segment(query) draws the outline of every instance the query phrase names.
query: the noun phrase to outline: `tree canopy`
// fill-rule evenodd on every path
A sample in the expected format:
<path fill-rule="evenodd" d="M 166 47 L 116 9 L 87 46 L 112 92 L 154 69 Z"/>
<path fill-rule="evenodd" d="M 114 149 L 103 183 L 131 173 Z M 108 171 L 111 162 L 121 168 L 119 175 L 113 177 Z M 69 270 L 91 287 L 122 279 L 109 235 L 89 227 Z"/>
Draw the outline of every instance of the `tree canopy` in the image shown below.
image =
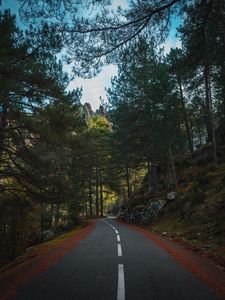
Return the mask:
<path fill-rule="evenodd" d="M 112 204 L 128 203 L 144 178 L 147 178 L 148 190 L 146 203 L 159 196 L 160 190 L 169 188 L 158 173 L 173 174 L 173 189 L 179 184 L 173 157 L 193 157 L 195 152 L 204 145 L 209 151 L 205 156 L 216 165 L 220 163 L 224 156 L 225 78 L 225 59 L 223 50 L 225 45 L 225 3 L 221 0 L 204 0 L 131 1 L 126 8 L 112 9 L 111 1 L 91 0 L 82 1 L 68 0 L 18 0 L 19 12 L 23 25 L 18 27 L 15 16 L 8 9 L 0 13 L 0 206 L 0 248 L 6 261 L 12 259 L 29 245 L 42 240 L 45 232 L 71 228 L 87 217 L 103 217 Z M 65 64 L 72 64 L 75 76 L 91 76 L 100 71 L 103 65 L 112 62 L 118 65 L 118 75 L 111 79 L 111 87 L 107 90 L 108 104 L 94 113 L 88 104 L 81 104 L 82 90 L 78 89 L 68 92 L 69 75 L 64 70 Z M 175 17 L 180 20 L 178 34 L 183 46 L 166 53 L 161 46 L 168 34 Z"/>

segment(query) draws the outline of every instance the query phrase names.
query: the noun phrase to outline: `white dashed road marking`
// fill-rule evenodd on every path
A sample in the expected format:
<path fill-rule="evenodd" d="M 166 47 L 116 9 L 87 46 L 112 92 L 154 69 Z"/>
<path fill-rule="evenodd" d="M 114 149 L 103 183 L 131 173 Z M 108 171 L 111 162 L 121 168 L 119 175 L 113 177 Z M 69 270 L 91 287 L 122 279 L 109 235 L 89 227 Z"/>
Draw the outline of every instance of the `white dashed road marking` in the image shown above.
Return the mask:
<path fill-rule="evenodd" d="M 123 264 L 119 264 L 118 267 L 118 285 L 117 296 L 117 300 L 125 300 L 125 287 L 124 272 L 124 268 Z M 116 228 L 105 220 L 102 220 L 111 227 L 115 232 L 117 236 L 117 242 L 120 242 L 120 240 L 119 232 L 116 229 Z M 122 252 L 121 243 L 117 244 L 118 256 L 120 257 L 122 256 Z"/>
<path fill-rule="evenodd" d="M 122 256 L 122 251 L 121 244 L 119 244 L 117 245 L 118 249 L 118 256 Z"/>
<path fill-rule="evenodd" d="M 123 264 L 119 264 L 118 267 L 118 285 L 117 296 L 117 300 L 125 300 L 125 288 L 124 273 L 124 269 Z"/>

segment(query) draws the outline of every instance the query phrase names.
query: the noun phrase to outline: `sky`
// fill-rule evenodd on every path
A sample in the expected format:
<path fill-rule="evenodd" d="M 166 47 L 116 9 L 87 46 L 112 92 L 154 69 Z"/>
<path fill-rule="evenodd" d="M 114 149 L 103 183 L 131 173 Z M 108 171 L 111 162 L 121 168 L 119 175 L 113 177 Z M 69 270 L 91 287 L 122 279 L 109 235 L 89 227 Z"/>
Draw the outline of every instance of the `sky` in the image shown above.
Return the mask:
<path fill-rule="evenodd" d="M 87 102 L 91 104 L 92 108 L 94 111 L 99 107 L 100 103 L 100 96 L 103 100 L 107 101 L 106 90 L 104 89 L 110 87 L 111 80 L 111 76 L 112 77 L 117 75 L 117 66 L 112 64 L 111 64 L 104 67 L 103 68 L 101 72 L 93 78 L 89 79 L 76 78 L 72 81 L 70 83 L 68 87 L 68 90 L 72 90 L 78 87 L 82 87 L 83 93 L 81 102 L 83 103 Z"/>
<path fill-rule="evenodd" d="M 104 67 L 103 68 L 101 72 L 97 74 L 94 78 L 88 79 L 76 78 L 72 81 L 70 83 L 68 87 L 68 90 L 72 90 L 78 87 L 82 87 L 83 91 L 82 99 L 82 103 L 83 103 L 87 102 L 91 104 L 91 106 L 94 111 L 99 108 L 100 102 L 101 104 L 100 97 L 104 100 L 107 101 L 106 89 L 110 87 L 111 82 L 111 78 L 117 75 L 117 66 L 112 64 L 111 64 Z M 124 9 L 128 8 L 128 2 L 125 0 L 113 0 L 112 3 L 112 9 L 117 9 L 119 5 L 120 7 Z"/>
<path fill-rule="evenodd" d="M 103 67 L 101 72 L 94 77 L 89 79 L 85 79 L 76 77 L 69 83 L 68 90 L 71 90 L 82 87 L 83 93 L 81 101 L 83 103 L 87 102 L 91 104 L 93 110 L 95 111 L 99 106 L 101 102 L 100 97 L 105 101 L 107 101 L 106 89 L 110 87 L 111 79 L 112 77 L 117 75 L 117 66 L 112 64 Z M 172 29 L 168 37 L 163 45 L 166 53 L 168 53 L 171 48 L 181 47 L 181 43 L 176 37 L 176 28 L 179 24 L 178 20 L 174 19 L 172 26 Z M 16 13 L 18 19 L 18 12 L 17 14 L 18 6 L 17 1 L 13 0 L 2 0 L 3 9 L 10 7 L 13 13 Z M 128 8 L 128 4 L 127 0 L 112 0 L 112 9 L 116 9 L 119 5 L 120 6 L 125 9 Z M 65 70 L 69 73 L 71 68 L 65 66 Z"/>
<path fill-rule="evenodd" d="M 107 101 L 106 89 L 110 87 L 111 79 L 112 77 L 117 75 L 117 66 L 111 64 L 104 67 L 101 72 L 94 77 L 95 78 L 88 79 L 76 78 L 69 83 L 68 89 L 71 90 L 82 86 L 83 91 L 82 102 L 83 103 L 87 102 L 91 104 L 93 110 L 95 110 L 99 107 L 100 103 L 100 97 L 106 101 Z M 169 53 L 171 48 L 181 47 L 181 43 L 177 37 L 176 39 L 176 28 L 179 24 L 179 22 L 176 18 L 173 22 L 171 31 L 163 46 L 165 50 L 165 53 Z M 119 6 L 125 9 L 128 8 L 128 4 L 126 0 L 115 0 L 112 2 L 112 6 L 115 10 Z"/>

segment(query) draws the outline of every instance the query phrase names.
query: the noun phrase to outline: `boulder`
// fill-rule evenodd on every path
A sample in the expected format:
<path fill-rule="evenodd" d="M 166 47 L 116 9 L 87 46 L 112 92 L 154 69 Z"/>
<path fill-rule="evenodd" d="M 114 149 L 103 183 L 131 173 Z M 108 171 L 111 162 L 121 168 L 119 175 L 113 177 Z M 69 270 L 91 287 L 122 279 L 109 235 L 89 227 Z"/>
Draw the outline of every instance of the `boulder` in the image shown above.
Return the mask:
<path fill-rule="evenodd" d="M 41 239 L 42 241 L 46 241 L 50 240 L 54 237 L 55 233 L 51 230 L 46 230 L 42 232 L 41 235 Z"/>
<path fill-rule="evenodd" d="M 176 192 L 172 191 L 170 192 L 168 192 L 166 196 L 166 200 L 173 201 L 176 199 Z"/>

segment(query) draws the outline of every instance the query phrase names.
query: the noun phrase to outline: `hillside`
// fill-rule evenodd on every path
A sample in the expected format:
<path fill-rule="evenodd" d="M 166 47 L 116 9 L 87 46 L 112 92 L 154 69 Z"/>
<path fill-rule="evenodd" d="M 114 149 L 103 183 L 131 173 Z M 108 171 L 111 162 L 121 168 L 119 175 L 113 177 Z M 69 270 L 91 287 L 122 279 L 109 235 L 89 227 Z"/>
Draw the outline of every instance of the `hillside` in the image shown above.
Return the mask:
<path fill-rule="evenodd" d="M 163 165 L 158 166 L 158 176 L 159 192 L 157 196 L 149 192 L 147 183 L 148 179 L 147 174 L 138 193 L 128 200 L 128 201 L 122 208 L 121 217 L 127 221 L 145 224 L 152 230 L 179 241 L 183 241 L 194 247 L 196 251 L 201 250 L 205 253 L 210 253 L 210 255 L 220 258 L 220 265 L 225 259 L 225 197 L 225 163 L 223 155 L 223 147 L 220 148 L 221 155 L 219 164 L 215 165 L 210 158 L 210 147 L 205 146 L 200 149 L 196 150 L 192 156 L 180 157 L 175 157 L 175 166 L 178 184 L 176 190 L 167 192 L 165 183 L 167 179 L 164 173 L 165 169 Z M 175 195 L 175 199 L 169 200 L 168 193 Z M 129 211 L 129 219 L 127 216 L 126 211 Z"/>

